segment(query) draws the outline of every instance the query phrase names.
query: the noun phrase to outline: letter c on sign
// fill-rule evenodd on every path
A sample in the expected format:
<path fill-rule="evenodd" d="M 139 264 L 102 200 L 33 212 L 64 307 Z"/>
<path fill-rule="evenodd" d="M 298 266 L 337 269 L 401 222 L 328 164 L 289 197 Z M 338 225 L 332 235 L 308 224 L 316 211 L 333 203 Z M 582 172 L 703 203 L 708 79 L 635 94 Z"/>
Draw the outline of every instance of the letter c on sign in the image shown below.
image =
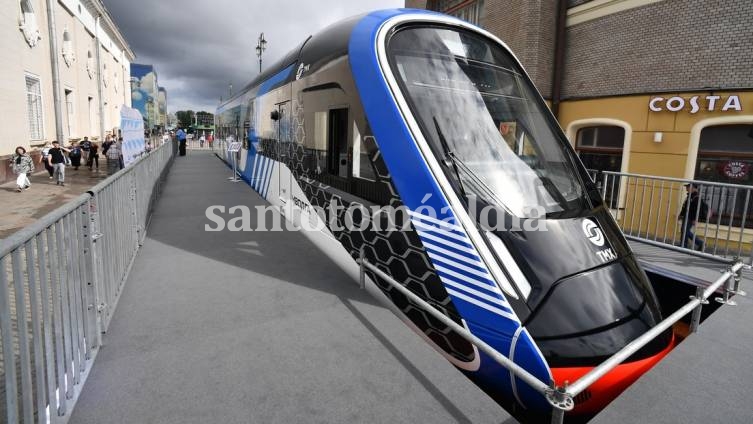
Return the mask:
<path fill-rule="evenodd" d="M 667 100 L 666 106 L 667 110 L 674 112 L 676 112 L 684 108 L 685 104 L 685 100 L 683 98 L 679 97 L 672 97 Z"/>
<path fill-rule="evenodd" d="M 655 97 L 650 100 L 649 106 L 650 110 L 654 111 L 655 112 L 659 112 L 663 109 L 659 106 L 657 106 L 657 103 L 661 102 L 665 99 L 662 97 Z"/>

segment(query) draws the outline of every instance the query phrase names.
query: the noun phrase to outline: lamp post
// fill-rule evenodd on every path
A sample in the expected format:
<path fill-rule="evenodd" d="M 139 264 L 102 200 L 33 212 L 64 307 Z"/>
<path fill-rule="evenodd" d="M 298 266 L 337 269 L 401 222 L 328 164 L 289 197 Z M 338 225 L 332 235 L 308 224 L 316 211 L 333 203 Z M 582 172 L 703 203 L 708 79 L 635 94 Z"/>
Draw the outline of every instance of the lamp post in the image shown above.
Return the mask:
<path fill-rule="evenodd" d="M 262 70 L 262 55 L 266 48 L 267 41 L 266 41 L 264 37 L 264 33 L 261 33 L 258 39 L 258 42 L 256 48 L 257 55 L 259 58 L 259 71 L 261 74 Z"/>

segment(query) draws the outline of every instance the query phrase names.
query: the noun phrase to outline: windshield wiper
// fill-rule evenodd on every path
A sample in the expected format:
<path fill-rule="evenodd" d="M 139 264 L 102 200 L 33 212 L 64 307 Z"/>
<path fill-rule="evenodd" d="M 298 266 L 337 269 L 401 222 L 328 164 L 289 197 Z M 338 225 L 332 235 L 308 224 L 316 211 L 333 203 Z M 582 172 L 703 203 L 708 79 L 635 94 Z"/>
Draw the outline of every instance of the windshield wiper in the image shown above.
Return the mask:
<path fill-rule="evenodd" d="M 444 135 L 435 116 L 432 117 L 438 136 L 439 140 L 442 146 L 444 153 L 444 161 L 446 165 L 451 164 L 457 179 L 459 187 L 462 193 L 463 197 L 467 199 L 468 197 L 459 172 L 456 161 L 457 160 L 453 152 L 450 148 Z"/>

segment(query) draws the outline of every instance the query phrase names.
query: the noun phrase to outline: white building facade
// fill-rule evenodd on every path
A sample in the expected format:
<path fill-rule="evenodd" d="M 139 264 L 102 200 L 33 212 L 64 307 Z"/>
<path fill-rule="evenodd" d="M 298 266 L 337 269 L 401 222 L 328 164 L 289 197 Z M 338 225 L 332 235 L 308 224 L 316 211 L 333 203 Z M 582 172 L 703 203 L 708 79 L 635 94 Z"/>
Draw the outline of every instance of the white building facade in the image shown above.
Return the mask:
<path fill-rule="evenodd" d="M 5 59 L 0 71 L 0 158 L 6 157 L 19 145 L 31 150 L 58 138 L 55 109 L 54 78 L 58 79 L 60 109 L 59 116 L 63 141 L 67 143 L 87 136 L 99 141 L 106 133 L 116 131 L 120 123 L 120 109 L 131 105 L 130 80 L 130 64 L 135 56 L 100 0 L 0 0 L 0 49 Z M 58 73 L 54 72 L 51 51 L 55 45 Z M 50 5 L 54 11 L 52 21 L 47 13 Z"/>

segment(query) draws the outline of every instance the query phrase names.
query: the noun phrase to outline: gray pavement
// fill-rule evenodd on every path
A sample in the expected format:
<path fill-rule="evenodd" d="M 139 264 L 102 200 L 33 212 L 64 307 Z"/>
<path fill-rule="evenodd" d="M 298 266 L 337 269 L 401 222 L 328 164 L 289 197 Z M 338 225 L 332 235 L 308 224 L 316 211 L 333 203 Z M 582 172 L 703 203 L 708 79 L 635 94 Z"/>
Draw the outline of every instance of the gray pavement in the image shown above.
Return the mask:
<path fill-rule="evenodd" d="M 265 204 L 246 184 L 227 182 L 230 172 L 213 154 L 196 152 L 176 160 L 152 218 L 147 239 L 136 261 L 99 354 L 71 418 L 70 423 L 362 423 L 416 423 L 433 422 L 514 423 L 507 413 L 415 335 L 387 309 L 377 304 L 299 232 L 204 232 L 205 210 L 209 205 L 245 205 L 250 207 Z"/>
<path fill-rule="evenodd" d="M 100 169 L 91 171 L 86 167 L 80 167 L 77 171 L 72 167 L 66 167 L 65 187 L 57 186 L 41 164 L 35 163 L 36 170 L 40 171 L 30 177 L 31 188 L 20 193 L 16 191 L 15 180 L 1 185 L 0 187 L 0 239 L 5 238 L 32 223 L 58 207 L 77 197 L 107 177 L 107 167 L 106 160 L 100 156 Z"/>

